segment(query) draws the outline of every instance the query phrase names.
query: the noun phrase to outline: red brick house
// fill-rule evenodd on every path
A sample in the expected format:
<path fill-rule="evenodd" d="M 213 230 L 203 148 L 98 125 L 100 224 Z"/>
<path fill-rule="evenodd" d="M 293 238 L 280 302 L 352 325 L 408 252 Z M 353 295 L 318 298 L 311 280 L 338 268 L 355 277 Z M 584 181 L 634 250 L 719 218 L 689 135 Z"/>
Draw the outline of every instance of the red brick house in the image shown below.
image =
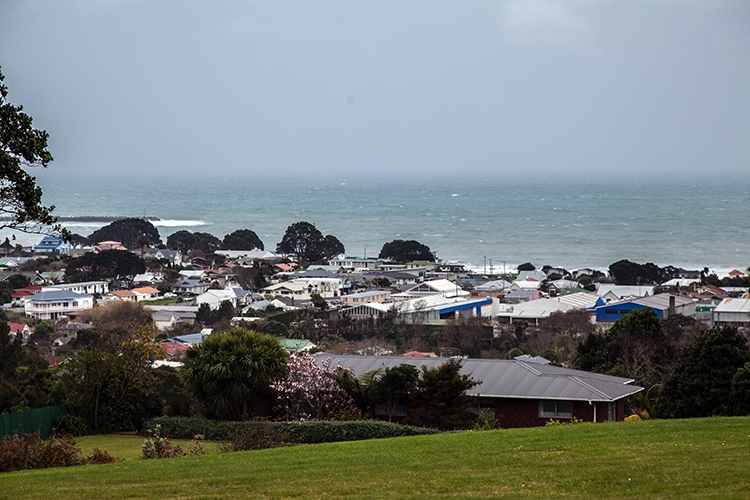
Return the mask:
<path fill-rule="evenodd" d="M 502 428 L 543 426 L 550 420 L 568 421 L 574 418 L 588 422 L 621 421 L 625 418 L 625 399 L 643 390 L 630 379 L 515 360 L 475 359 L 464 359 L 461 372 L 481 382 L 468 393 L 477 397 L 477 410 L 487 415 L 494 415 Z M 350 368 L 358 377 L 372 370 L 389 368 L 404 364 L 433 367 L 440 366 L 447 358 L 413 358 L 393 356 L 358 356 L 352 355 L 336 356 L 320 352 L 315 356 L 320 364 L 330 357 L 332 366 L 338 365 Z M 396 415 L 402 417 L 408 415 L 408 407 L 397 408 Z M 384 416 L 379 413 L 376 407 L 376 417 Z"/>

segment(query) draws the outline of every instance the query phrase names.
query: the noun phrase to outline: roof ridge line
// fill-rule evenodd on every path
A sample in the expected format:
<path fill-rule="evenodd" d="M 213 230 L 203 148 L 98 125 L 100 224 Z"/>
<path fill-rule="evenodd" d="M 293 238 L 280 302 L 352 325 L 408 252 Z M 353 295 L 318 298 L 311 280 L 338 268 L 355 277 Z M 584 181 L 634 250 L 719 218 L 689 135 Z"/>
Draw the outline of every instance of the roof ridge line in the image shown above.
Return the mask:
<path fill-rule="evenodd" d="M 608 399 L 612 399 L 612 397 L 602 391 L 597 389 L 589 384 L 585 382 L 580 378 L 576 376 L 571 376 L 570 378 L 574 380 L 576 382 L 588 389 Z"/>
<path fill-rule="evenodd" d="M 527 363 L 519 360 L 513 360 L 517 363 L 518 363 L 524 368 L 538 376 L 542 376 L 542 372 L 541 372 Z"/>

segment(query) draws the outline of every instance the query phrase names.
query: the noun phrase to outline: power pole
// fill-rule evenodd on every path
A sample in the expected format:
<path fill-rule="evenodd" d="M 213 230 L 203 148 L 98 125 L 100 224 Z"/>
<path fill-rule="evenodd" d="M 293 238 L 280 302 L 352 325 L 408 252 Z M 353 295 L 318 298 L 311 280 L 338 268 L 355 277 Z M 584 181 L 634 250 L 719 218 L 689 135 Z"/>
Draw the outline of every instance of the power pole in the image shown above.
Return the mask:
<path fill-rule="evenodd" d="M 487 273 L 487 260 L 486 256 L 484 256 L 484 260 L 483 273 L 485 276 Z"/>

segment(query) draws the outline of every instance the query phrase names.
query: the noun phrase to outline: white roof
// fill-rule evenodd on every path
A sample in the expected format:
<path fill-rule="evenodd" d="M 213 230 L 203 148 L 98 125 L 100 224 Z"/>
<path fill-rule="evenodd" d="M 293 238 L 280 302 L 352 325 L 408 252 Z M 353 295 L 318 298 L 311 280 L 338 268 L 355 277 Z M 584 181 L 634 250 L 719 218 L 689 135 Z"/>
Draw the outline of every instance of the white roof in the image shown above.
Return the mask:
<path fill-rule="evenodd" d="M 518 286 L 518 289 L 525 290 L 538 290 L 541 284 L 541 281 L 531 280 L 515 280 L 512 285 Z"/>
<path fill-rule="evenodd" d="M 750 314 L 750 298 L 725 298 L 715 307 L 714 312 L 720 312 L 727 313 L 731 312 L 740 313 L 746 313 Z"/>
<path fill-rule="evenodd" d="M 654 291 L 654 286 L 621 285 L 598 283 L 596 285 L 596 292 L 599 296 L 603 296 L 610 292 L 611 292 L 619 298 L 630 298 L 643 297 L 649 295 L 653 295 Z"/>

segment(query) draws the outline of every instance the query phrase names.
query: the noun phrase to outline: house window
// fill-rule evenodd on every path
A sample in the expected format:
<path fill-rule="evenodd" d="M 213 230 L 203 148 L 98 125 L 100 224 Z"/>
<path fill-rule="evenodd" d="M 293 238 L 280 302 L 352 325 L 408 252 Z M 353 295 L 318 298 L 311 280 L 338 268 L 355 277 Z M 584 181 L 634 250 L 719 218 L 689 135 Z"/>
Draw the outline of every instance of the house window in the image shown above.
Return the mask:
<path fill-rule="evenodd" d="M 539 401 L 539 416 L 547 418 L 572 418 L 572 402 L 568 401 L 544 400 Z"/>
<path fill-rule="evenodd" d="M 407 416 L 407 405 L 396 405 L 393 409 L 393 416 Z M 383 404 L 376 404 L 376 415 L 388 415 L 388 409 L 387 405 Z"/>

